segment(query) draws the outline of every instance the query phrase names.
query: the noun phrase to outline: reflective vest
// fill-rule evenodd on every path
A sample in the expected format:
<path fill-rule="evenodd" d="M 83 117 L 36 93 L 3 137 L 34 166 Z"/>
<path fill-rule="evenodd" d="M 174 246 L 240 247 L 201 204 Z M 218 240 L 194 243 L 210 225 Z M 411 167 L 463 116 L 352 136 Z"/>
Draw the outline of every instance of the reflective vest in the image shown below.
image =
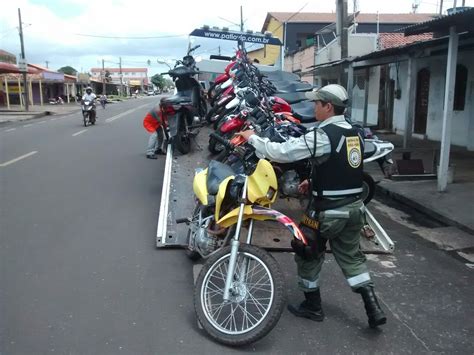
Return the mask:
<path fill-rule="evenodd" d="M 357 129 L 353 128 L 348 129 L 340 127 L 334 124 L 330 124 L 321 128 L 327 135 L 329 139 L 331 147 L 331 152 L 329 157 L 325 162 L 318 164 L 313 162 L 312 185 L 312 192 L 313 196 L 322 197 L 329 197 L 333 198 L 354 196 L 362 193 L 363 177 L 363 155 L 364 143 L 362 139 L 359 135 Z"/>
<path fill-rule="evenodd" d="M 156 112 L 158 111 L 154 109 L 150 111 L 149 111 L 145 117 L 144 116 L 143 124 L 144 128 L 150 133 L 156 132 L 156 131 L 161 125 L 162 120 L 161 117 L 161 111 Z"/>

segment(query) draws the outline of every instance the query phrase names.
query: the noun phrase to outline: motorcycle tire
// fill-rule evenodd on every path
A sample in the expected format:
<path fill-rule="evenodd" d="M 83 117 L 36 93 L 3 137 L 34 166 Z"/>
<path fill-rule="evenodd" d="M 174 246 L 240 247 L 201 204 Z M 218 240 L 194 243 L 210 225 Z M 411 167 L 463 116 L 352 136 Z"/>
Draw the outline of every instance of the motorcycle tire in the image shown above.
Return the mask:
<path fill-rule="evenodd" d="M 215 93 L 214 90 L 217 85 L 218 84 L 214 82 L 209 88 L 207 93 L 207 97 L 208 101 L 211 101 L 213 98 Z"/>
<path fill-rule="evenodd" d="M 207 259 L 197 279 L 194 290 L 194 303 L 196 315 L 200 323 L 209 336 L 217 342 L 231 346 L 244 346 L 255 342 L 267 335 L 277 323 L 282 313 L 286 299 L 284 278 L 279 266 L 275 259 L 266 251 L 251 245 L 240 244 L 236 264 L 236 273 L 233 284 L 237 289 L 231 294 L 229 303 L 222 300 L 225 284 L 226 272 L 231 250 L 230 245 L 223 248 Z M 248 272 L 243 277 L 244 282 L 239 283 L 239 274 L 246 263 Z M 255 311 L 251 318 L 247 315 L 253 311 Z M 216 307 L 220 308 L 220 312 L 215 312 Z M 262 271 L 256 271 L 258 267 Z M 221 305 L 212 303 L 215 301 Z M 244 259 L 249 261 L 244 263 Z"/>
<path fill-rule="evenodd" d="M 86 113 L 87 114 L 83 114 L 83 121 L 84 127 L 87 127 L 88 119 L 88 114 Z"/>
<path fill-rule="evenodd" d="M 208 124 L 213 124 L 213 119 L 216 114 L 216 111 L 219 109 L 217 108 L 219 107 L 215 106 L 208 111 L 205 117 Z"/>
<path fill-rule="evenodd" d="M 191 148 L 191 140 L 188 133 L 186 131 L 186 122 L 185 124 L 186 116 L 182 113 L 181 113 L 178 118 L 179 120 L 178 125 L 179 123 L 178 129 L 176 135 L 173 139 L 173 144 L 176 149 L 182 154 L 184 155 L 189 153 Z"/>
<path fill-rule="evenodd" d="M 374 197 L 376 185 L 374 180 L 373 179 L 369 174 L 364 172 L 363 177 L 363 191 L 361 195 L 361 199 L 366 206 L 372 199 Z"/>
<path fill-rule="evenodd" d="M 208 110 L 207 103 L 204 97 L 202 96 L 200 97 L 199 106 L 199 115 L 201 122 L 203 118 L 206 117 Z"/>

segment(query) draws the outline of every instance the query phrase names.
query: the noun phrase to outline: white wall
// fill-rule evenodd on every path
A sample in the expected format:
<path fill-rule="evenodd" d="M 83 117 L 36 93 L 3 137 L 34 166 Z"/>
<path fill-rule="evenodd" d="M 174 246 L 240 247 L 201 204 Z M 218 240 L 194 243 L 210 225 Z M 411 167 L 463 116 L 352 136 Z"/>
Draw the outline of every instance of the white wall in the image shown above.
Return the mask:
<path fill-rule="evenodd" d="M 405 129 L 405 123 L 406 107 L 408 103 L 408 93 L 406 92 L 408 64 L 405 60 L 405 62 L 396 63 L 390 65 L 390 75 L 391 79 L 395 80 L 395 90 L 401 89 L 401 99 L 394 99 L 393 117 L 393 130 L 397 133 L 403 133 Z M 397 67 L 398 69 L 398 83 L 397 80 Z"/>
<path fill-rule="evenodd" d="M 442 130 L 446 68 L 446 58 L 444 54 L 443 56 L 430 57 L 418 59 L 415 64 L 415 71 L 413 75 L 417 75 L 418 71 L 427 67 L 430 71 L 430 80 L 429 101 L 426 136 L 429 140 L 441 141 Z M 463 111 L 454 111 L 452 117 L 452 133 L 451 140 L 452 144 L 466 147 L 474 151 L 474 52 L 458 52 L 458 64 L 463 64 L 468 70 L 468 76 L 465 103 L 465 107 Z M 394 99 L 394 107 L 393 128 L 397 133 L 402 134 L 405 129 L 405 122 L 406 106 L 408 102 L 408 93 L 406 92 L 407 72 L 407 62 L 401 62 L 399 65 L 399 72 L 398 77 L 400 81 L 399 86 L 402 89 L 401 100 Z M 396 64 L 391 65 L 390 75 L 392 79 L 397 80 L 396 69 Z"/>
<path fill-rule="evenodd" d="M 348 56 L 352 57 L 364 55 L 372 52 L 377 49 L 377 36 L 374 34 L 350 34 L 348 42 Z M 316 65 L 334 61 L 341 59 L 341 49 L 339 44 L 336 39 L 329 43 L 326 47 L 320 49 L 316 55 L 315 62 Z"/>
<path fill-rule="evenodd" d="M 354 80 L 354 86 L 352 94 L 352 100 L 351 117 L 353 121 L 359 122 L 363 122 L 364 116 L 365 92 L 365 69 L 361 70 L 355 71 Z M 380 67 L 371 67 L 369 74 L 369 88 L 368 99 L 367 122 L 368 125 L 376 125 L 378 122 L 378 107 L 379 97 L 380 75 Z"/>
<path fill-rule="evenodd" d="M 444 91 L 446 75 L 446 59 L 440 57 L 435 60 L 426 61 L 431 73 L 427 131 L 427 137 L 432 140 L 441 141 L 444 103 Z M 473 123 L 472 111 L 472 107 L 474 103 L 474 94 L 472 90 L 474 79 L 474 52 L 458 52 L 458 64 L 464 65 L 468 70 L 468 74 L 465 103 L 464 111 L 454 111 L 452 117 L 452 130 L 451 141 L 453 145 L 468 146 L 470 128 Z"/>

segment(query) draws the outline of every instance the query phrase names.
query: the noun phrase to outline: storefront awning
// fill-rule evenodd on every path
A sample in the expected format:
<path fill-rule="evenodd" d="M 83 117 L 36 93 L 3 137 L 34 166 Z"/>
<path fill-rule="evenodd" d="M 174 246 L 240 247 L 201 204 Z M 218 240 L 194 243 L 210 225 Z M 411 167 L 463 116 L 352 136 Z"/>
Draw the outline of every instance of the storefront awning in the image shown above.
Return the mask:
<path fill-rule="evenodd" d="M 17 65 L 10 63 L 0 62 L 0 74 L 17 73 L 22 73 L 19 69 Z M 39 71 L 30 67 L 28 67 L 28 74 L 35 74 L 39 72 Z"/>

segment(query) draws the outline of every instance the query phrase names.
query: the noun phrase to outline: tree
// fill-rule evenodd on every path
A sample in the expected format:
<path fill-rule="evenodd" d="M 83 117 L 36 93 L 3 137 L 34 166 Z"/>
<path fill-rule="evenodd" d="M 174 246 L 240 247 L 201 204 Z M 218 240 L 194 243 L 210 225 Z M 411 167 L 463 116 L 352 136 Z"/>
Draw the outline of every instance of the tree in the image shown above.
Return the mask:
<path fill-rule="evenodd" d="M 166 86 L 166 80 L 159 74 L 155 74 L 155 75 L 151 77 L 151 82 L 157 87 L 161 90 Z"/>
<path fill-rule="evenodd" d="M 58 72 L 60 72 L 69 75 L 75 75 L 79 72 L 77 70 L 70 66 L 65 66 L 59 69 L 58 68 Z"/>

